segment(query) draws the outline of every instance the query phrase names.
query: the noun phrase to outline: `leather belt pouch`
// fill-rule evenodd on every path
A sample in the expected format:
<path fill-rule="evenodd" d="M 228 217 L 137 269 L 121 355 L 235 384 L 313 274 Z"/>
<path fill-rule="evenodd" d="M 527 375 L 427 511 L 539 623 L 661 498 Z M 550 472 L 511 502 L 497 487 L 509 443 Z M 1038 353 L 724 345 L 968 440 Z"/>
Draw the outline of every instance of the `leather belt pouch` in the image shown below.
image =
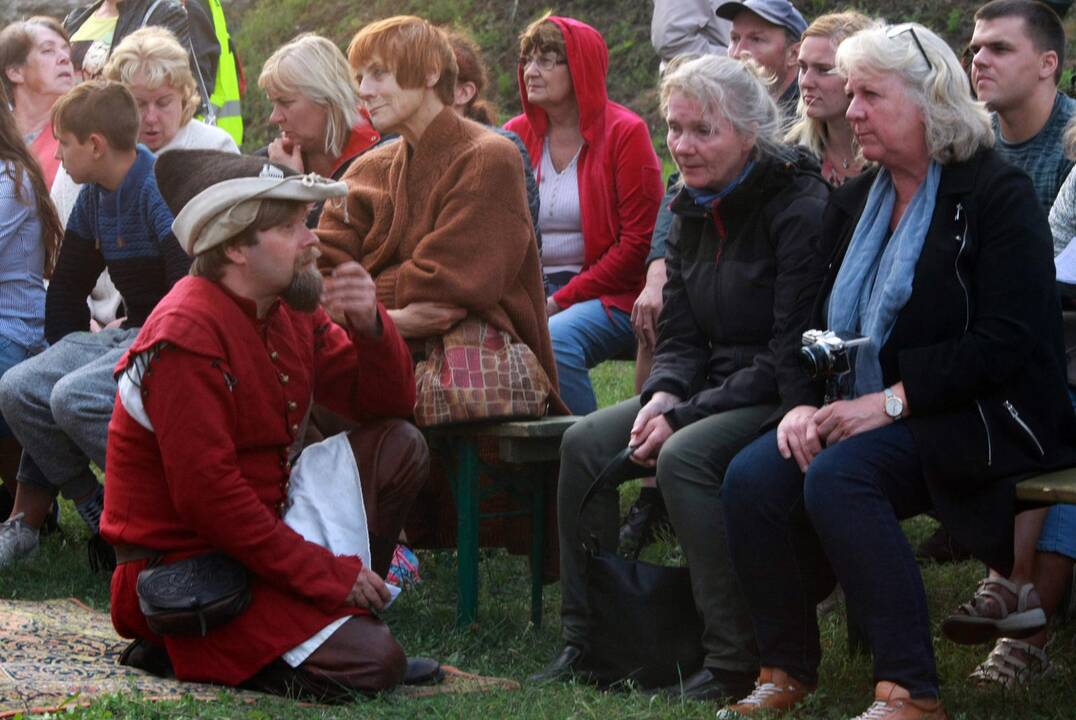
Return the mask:
<path fill-rule="evenodd" d="M 250 603 L 250 588 L 246 569 L 242 564 L 222 553 L 212 553 L 162 565 L 153 563 L 138 574 L 136 586 L 140 608 L 151 630 L 160 635 L 204 636 L 211 630 L 226 623 L 243 612 Z"/>

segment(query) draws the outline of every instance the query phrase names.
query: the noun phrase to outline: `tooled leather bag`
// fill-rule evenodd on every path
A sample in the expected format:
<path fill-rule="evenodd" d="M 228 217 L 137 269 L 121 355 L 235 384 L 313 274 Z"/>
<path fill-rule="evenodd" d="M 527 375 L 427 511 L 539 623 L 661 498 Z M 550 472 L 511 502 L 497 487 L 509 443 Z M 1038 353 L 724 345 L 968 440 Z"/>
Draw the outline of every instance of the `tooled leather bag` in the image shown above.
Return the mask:
<path fill-rule="evenodd" d="M 151 631 L 161 635 L 205 636 L 209 631 L 226 623 L 242 613 L 249 605 L 251 596 L 247 571 L 242 564 L 220 552 L 185 559 L 172 563 L 161 565 L 155 560 L 138 574 L 136 585 L 140 608 Z"/>
<path fill-rule="evenodd" d="M 441 336 L 426 341 L 426 358 L 418 363 L 415 371 L 417 395 L 415 417 L 418 427 L 429 427 L 447 424 L 513 418 L 540 417 L 545 414 L 552 388 L 548 377 L 533 351 L 524 343 L 514 342 L 509 334 L 480 319 L 468 317 Z"/>

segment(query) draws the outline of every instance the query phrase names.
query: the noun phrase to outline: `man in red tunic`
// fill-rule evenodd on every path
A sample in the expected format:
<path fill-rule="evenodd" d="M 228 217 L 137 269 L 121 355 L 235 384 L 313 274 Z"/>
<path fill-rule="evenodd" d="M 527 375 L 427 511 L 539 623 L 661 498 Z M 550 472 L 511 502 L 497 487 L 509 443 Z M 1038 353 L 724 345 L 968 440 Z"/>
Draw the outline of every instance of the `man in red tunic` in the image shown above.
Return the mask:
<path fill-rule="evenodd" d="M 112 620 L 119 634 L 136 639 L 122 661 L 159 672 L 172 669 L 177 678 L 339 699 L 388 689 L 403 681 L 408 660 L 388 629 L 374 614 L 391 599 L 384 576 L 400 529 L 426 474 L 427 450 L 421 435 L 408 423 L 415 401 L 412 365 L 407 347 L 376 297 L 373 281 L 358 263 L 341 264 L 324 282 L 316 269 L 318 239 L 303 223 L 310 203 L 345 196 L 346 186 L 313 175 L 301 176 L 260 159 L 207 151 L 175 151 L 157 160 L 156 173 L 163 196 L 176 215 L 175 235 L 194 260 L 191 272 L 157 306 L 117 368 L 120 389 L 110 427 L 102 535 L 116 546 L 119 564 L 112 578 Z M 161 564 L 221 551 L 247 568 L 252 598 L 244 612 L 201 636 L 158 635 L 149 629 L 136 592 L 137 575 L 156 557 Z M 362 423 L 360 430 L 319 443 L 337 451 L 308 448 L 293 469 L 313 402 Z M 334 542 L 310 542 L 301 522 L 343 512 L 355 525 L 320 523 L 328 534 L 355 536 L 365 551 L 340 551 Z"/>

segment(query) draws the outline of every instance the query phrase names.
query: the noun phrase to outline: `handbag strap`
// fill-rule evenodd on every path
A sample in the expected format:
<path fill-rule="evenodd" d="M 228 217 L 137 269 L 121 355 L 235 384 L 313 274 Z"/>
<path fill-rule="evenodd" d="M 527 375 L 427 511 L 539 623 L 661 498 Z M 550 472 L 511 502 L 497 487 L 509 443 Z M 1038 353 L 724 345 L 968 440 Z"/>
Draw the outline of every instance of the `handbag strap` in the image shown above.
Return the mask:
<path fill-rule="evenodd" d="M 632 448 L 625 448 L 616 454 L 594 480 L 585 494 L 580 504 L 576 519 L 578 531 L 578 538 L 586 552 L 594 554 L 600 551 L 600 544 L 595 533 L 583 534 L 582 515 L 589 503 L 599 490 L 606 488 L 616 488 L 627 481 L 644 477 L 652 474 L 652 470 L 632 461 L 630 457 Z"/>

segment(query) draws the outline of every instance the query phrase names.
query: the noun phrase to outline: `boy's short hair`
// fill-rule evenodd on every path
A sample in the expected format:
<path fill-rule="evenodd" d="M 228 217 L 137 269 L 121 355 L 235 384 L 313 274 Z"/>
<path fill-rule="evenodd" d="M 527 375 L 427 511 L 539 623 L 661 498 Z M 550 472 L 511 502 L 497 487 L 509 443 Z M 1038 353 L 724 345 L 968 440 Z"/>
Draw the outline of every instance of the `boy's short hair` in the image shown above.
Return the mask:
<path fill-rule="evenodd" d="M 974 21 L 988 21 L 1008 17 L 1017 17 L 1023 20 L 1025 30 L 1038 54 L 1053 51 L 1057 57 L 1057 67 L 1054 78 L 1055 83 L 1059 82 L 1064 68 L 1066 41 L 1064 27 L 1056 12 L 1050 7 L 1036 0 L 992 0 L 976 10 Z"/>
<path fill-rule="evenodd" d="M 126 86 L 119 82 L 106 80 L 92 80 L 81 83 L 56 101 L 51 112 L 52 127 L 55 135 L 68 132 L 74 135 L 80 143 L 85 143 L 91 134 L 98 134 L 104 137 L 113 149 L 123 151 L 135 149 L 140 127 L 140 120 L 136 101 Z"/>

